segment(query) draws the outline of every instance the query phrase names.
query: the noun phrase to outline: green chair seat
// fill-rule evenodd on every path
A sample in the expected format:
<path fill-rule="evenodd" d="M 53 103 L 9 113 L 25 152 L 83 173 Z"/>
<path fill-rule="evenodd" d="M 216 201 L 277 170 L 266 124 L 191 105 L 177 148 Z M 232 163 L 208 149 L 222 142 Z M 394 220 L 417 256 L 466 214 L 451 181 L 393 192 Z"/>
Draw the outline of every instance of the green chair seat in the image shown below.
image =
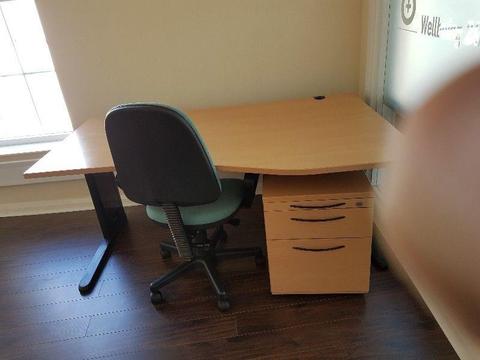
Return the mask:
<path fill-rule="evenodd" d="M 201 227 L 221 222 L 233 215 L 239 208 L 243 200 L 244 194 L 244 184 L 243 180 L 237 179 L 221 179 L 221 185 L 222 191 L 220 197 L 214 202 L 202 205 L 194 206 L 179 207 L 184 225 L 187 226 L 197 226 Z M 158 223 L 167 224 L 167 218 L 164 210 L 160 207 L 147 205 L 146 210 L 147 216 Z"/>

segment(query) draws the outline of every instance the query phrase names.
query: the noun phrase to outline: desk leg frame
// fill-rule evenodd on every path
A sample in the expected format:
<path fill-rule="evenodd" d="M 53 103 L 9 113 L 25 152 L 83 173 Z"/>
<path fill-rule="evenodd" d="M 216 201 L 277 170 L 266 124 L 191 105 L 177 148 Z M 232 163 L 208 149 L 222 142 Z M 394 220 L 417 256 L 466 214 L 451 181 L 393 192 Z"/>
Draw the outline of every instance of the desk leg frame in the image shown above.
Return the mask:
<path fill-rule="evenodd" d="M 113 173 L 99 173 L 95 174 L 84 174 L 94 206 L 98 221 L 103 235 L 103 239 L 91 261 L 79 284 L 79 291 L 83 296 L 91 292 L 95 286 L 100 275 L 112 251 L 113 246 L 117 237 L 126 224 L 127 220 Z"/>
<path fill-rule="evenodd" d="M 257 185 L 258 184 L 259 174 L 247 173 L 245 173 L 244 177 L 244 181 L 246 189 L 246 195 L 242 204 L 242 207 L 249 208 L 251 207 L 255 198 Z"/>

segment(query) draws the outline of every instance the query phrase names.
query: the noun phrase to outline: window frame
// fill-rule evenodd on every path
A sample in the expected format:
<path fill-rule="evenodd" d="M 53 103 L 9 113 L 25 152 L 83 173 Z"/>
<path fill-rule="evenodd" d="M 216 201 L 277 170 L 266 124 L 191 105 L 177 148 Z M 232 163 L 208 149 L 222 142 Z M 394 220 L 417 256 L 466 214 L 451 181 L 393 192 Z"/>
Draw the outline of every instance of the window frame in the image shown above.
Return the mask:
<path fill-rule="evenodd" d="M 23 136 L 21 135 L 9 138 L 0 138 L 0 148 L 4 148 L 12 146 L 38 144 L 49 142 L 56 142 L 64 139 L 74 131 L 73 126 L 63 92 L 61 88 L 56 70 L 52 61 L 52 68 L 48 70 L 29 71 L 25 71 L 15 41 L 8 24 L 7 19 L 2 9 L 0 7 L 0 16 L 5 25 L 12 46 L 15 53 L 15 57 L 18 65 L 19 72 L 4 74 L 0 75 L 0 78 L 14 76 L 19 77 L 23 77 L 29 97 L 34 109 L 36 117 L 40 124 L 40 128 L 45 131 L 43 132 Z M 46 132 L 44 127 L 42 124 L 44 120 L 40 115 L 38 110 L 37 101 L 32 92 L 31 87 L 27 79 L 27 75 L 43 74 L 53 74 L 58 84 L 64 105 L 68 116 L 65 120 L 69 127 L 68 131 L 60 130 L 57 132 Z M 43 37 L 45 37 L 45 35 L 36 4 L 34 0 L 32 0 L 33 5 L 39 19 Z M 23 0 L 0 0 L 0 4 L 2 3 L 22 1 Z M 51 52 L 46 41 L 46 47 L 51 59 Z"/>

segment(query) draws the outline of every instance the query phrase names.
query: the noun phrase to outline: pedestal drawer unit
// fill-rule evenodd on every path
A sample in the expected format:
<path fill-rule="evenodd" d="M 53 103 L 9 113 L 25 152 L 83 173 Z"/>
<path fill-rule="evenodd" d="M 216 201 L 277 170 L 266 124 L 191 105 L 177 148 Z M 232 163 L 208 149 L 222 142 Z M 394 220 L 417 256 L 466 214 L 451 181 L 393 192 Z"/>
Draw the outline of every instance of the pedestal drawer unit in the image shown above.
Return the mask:
<path fill-rule="evenodd" d="M 366 293 L 369 289 L 370 261 L 373 209 L 373 194 L 370 184 L 362 171 L 310 176 L 264 176 L 263 191 L 263 200 L 271 290 L 273 294 Z"/>

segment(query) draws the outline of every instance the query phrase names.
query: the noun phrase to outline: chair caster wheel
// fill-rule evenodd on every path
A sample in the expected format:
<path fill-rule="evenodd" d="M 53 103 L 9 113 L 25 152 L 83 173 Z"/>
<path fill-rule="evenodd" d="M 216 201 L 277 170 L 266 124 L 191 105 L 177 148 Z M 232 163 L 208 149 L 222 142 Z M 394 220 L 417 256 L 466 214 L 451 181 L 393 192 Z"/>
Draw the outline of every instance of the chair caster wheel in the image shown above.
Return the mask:
<path fill-rule="evenodd" d="M 266 260 L 262 253 L 255 255 L 255 261 L 256 265 L 262 266 L 263 265 L 266 263 Z"/>
<path fill-rule="evenodd" d="M 151 303 L 154 305 L 158 305 L 164 303 L 165 301 L 160 291 L 155 293 L 151 293 L 150 296 Z"/>
<path fill-rule="evenodd" d="M 223 312 L 224 311 L 226 311 L 230 309 L 230 303 L 226 297 L 220 297 L 218 300 L 217 305 L 218 309 Z"/>
<path fill-rule="evenodd" d="M 161 249 L 160 251 L 162 259 L 167 259 L 171 258 L 171 252 L 169 250 Z"/>

